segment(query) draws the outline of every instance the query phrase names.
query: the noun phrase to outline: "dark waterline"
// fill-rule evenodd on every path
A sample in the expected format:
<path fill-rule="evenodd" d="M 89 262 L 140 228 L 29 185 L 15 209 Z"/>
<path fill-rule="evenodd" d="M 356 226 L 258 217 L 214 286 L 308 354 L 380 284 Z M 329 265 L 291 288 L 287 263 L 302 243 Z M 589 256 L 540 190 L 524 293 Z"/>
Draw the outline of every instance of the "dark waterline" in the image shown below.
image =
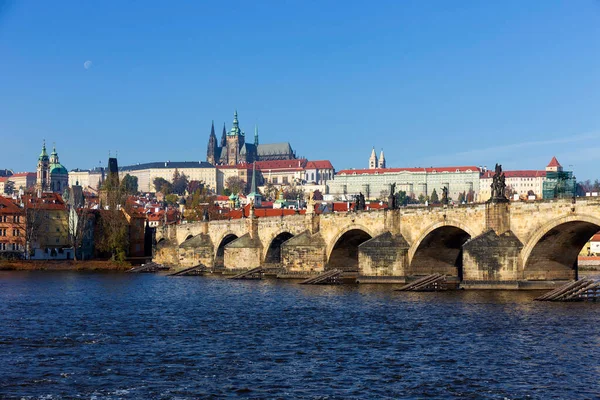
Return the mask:
<path fill-rule="evenodd" d="M 208 397 L 287 398 L 386 398 L 549 399 L 599 398 L 600 394 L 600 303 L 544 303 L 531 301 L 540 292 L 490 291 L 464 291 L 433 293 L 394 293 L 392 285 L 301 286 L 292 281 L 235 281 L 206 277 L 170 277 L 155 275 L 43 272 L 0 272 L 0 398 L 35 398 L 188 399 Z"/>

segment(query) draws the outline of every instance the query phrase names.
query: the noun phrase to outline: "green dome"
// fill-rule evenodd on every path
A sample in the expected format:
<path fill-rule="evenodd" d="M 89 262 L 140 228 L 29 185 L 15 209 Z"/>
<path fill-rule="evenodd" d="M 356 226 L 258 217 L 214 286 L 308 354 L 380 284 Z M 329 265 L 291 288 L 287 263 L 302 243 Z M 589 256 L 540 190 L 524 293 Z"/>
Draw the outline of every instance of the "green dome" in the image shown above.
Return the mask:
<path fill-rule="evenodd" d="M 69 173 L 68 172 L 65 167 L 59 163 L 57 164 L 51 164 L 49 168 L 50 172 L 50 174 L 62 174 L 66 175 Z"/>

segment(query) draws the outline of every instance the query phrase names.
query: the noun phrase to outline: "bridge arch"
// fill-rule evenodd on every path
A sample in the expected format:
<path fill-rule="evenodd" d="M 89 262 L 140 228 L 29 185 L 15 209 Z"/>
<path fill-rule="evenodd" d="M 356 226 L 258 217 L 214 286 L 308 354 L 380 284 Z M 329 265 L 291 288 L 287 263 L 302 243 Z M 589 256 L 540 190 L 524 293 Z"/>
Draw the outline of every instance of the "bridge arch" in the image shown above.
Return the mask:
<path fill-rule="evenodd" d="M 268 242 L 269 244 L 266 248 L 263 257 L 265 263 L 276 264 L 281 263 L 281 245 L 286 241 L 290 239 L 295 235 L 287 231 L 282 231 L 272 235 Z"/>
<path fill-rule="evenodd" d="M 429 225 L 415 241 L 410 248 L 408 253 L 409 265 L 407 275 L 426 275 L 434 273 L 439 273 L 451 276 L 456 276 L 460 281 L 462 278 L 462 246 L 471 238 L 475 236 L 475 232 L 470 228 L 461 222 L 454 220 L 447 220 Z"/>
<path fill-rule="evenodd" d="M 195 236 L 191 234 L 189 234 L 184 240 L 184 242 L 188 240 L 193 238 Z"/>
<path fill-rule="evenodd" d="M 364 242 L 374 237 L 373 232 L 369 229 L 361 225 L 354 224 L 345 227 L 340 230 L 329 245 L 326 269 L 331 269 L 335 268 L 347 271 L 358 272 L 359 268 L 358 261 L 358 246 Z"/>
<path fill-rule="evenodd" d="M 237 235 L 230 231 L 221 236 L 221 239 L 217 243 L 219 244 L 216 248 L 215 255 L 215 259 L 214 263 L 215 267 L 224 267 L 224 256 L 225 246 L 235 240 L 239 237 Z"/>
<path fill-rule="evenodd" d="M 588 240 L 596 233 L 600 231 L 600 219 L 595 217 L 576 214 L 555 219 L 550 221 L 539 228 L 526 244 L 521 252 L 521 257 L 523 268 L 523 278 L 527 280 L 565 280 L 576 279 L 578 274 L 577 265 L 577 256 Z"/>

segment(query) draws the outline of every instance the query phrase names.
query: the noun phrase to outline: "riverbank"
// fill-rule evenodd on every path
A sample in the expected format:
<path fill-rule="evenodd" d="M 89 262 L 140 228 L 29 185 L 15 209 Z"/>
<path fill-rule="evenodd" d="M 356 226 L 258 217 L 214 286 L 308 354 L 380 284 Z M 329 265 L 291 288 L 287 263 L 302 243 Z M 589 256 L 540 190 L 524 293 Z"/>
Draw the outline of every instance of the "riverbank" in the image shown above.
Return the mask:
<path fill-rule="evenodd" d="M 127 262 L 119 262 L 107 260 L 87 260 L 83 261 L 63 260 L 0 260 L 0 270 L 8 271 L 25 270 L 71 271 L 124 271 L 131 268 L 131 264 Z"/>

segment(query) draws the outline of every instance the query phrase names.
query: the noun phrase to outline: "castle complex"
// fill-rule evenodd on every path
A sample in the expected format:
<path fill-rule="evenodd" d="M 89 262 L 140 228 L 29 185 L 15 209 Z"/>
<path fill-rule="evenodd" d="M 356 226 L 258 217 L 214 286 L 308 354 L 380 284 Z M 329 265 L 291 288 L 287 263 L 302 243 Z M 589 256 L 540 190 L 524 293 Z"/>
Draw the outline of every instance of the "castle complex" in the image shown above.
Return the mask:
<path fill-rule="evenodd" d="M 233 125 L 230 131 L 227 132 L 224 124 L 220 142 L 217 141 L 213 121 L 207 149 L 207 162 L 216 165 L 234 165 L 254 162 L 258 161 L 287 160 L 296 159 L 296 156 L 289 143 L 259 144 L 258 129 L 259 128 L 255 127 L 254 139 L 253 143 L 246 142 L 245 133 L 239 127 L 237 110 L 234 114 Z"/>

